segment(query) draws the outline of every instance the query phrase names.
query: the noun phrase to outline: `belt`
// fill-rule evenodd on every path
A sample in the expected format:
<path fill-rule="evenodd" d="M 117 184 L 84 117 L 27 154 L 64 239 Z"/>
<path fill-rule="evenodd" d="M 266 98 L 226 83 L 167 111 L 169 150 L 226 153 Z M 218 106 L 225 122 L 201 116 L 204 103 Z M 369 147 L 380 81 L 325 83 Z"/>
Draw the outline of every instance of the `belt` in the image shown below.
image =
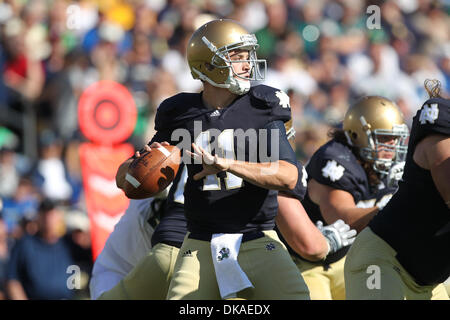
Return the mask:
<path fill-rule="evenodd" d="M 165 240 L 161 240 L 160 243 L 161 243 L 171 246 L 179 248 L 181 248 L 182 244 L 182 242 L 172 241 Z"/>
<path fill-rule="evenodd" d="M 261 231 L 255 231 L 251 232 L 243 233 L 242 242 L 246 242 L 252 240 L 253 240 L 264 237 L 266 235 Z M 206 241 L 211 241 L 212 235 L 214 234 L 210 233 L 190 233 L 188 237 L 188 238 L 197 240 Z"/>

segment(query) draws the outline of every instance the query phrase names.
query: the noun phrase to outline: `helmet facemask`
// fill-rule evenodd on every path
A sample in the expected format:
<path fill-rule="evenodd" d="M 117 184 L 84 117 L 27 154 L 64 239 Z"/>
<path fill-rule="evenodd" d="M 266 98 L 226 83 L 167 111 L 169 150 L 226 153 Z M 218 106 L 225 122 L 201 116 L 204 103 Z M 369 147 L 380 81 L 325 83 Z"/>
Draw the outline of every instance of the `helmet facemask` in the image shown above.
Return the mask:
<path fill-rule="evenodd" d="M 360 156 L 366 161 L 373 163 L 372 167 L 378 174 L 387 175 L 391 167 L 398 163 L 406 161 L 407 147 L 407 141 L 409 134 L 408 127 L 404 124 L 395 124 L 391 130 L 387 129 L 374 129 L 373 131 L 362 116 L 360 120 L 367 136 L 367 147 L 360 148 Z M 378 156 L 380 151 L 386 151 L 394 153 L 392 158 L 381 158 Z M 384 143 L 387 141 L 391 141 L 394 140 L 394 144 Z"/>

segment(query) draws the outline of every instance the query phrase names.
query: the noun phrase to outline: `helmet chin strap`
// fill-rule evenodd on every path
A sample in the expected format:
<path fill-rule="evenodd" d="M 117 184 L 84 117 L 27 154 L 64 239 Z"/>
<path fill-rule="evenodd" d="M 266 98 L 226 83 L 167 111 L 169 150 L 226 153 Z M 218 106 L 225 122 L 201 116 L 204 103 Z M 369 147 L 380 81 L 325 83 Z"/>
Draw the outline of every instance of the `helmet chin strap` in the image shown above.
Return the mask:
<path fill-rule="evenodd" d="M 383 174 L 387 174 L 392 166 L 393 165 L 393 161 L 391 160 L 387 160 L 383 161 L 383 160 L 378 159 L 374 161 L 374 167 L 373 167 L 375 171 L 380 173 Z"/>
<path fill-rule="evenodd" d="M 229 88 L 229 85 L 227 84 L 219 84 L 213 81 L 205 75 L 196 69 L 194 68 L 192 68 L 192 71 L 196 73 L 200 79 L 206 82 L 207 82 L 213 86 L 223 88 Z"/>
<path fill-rule="evenodd" d="M 228 90 L 233 93 L 238 95 L 242 95 L 246 93 L 250 90 L 250 85 L 251 87 L 250 81 L 242 81 L 233 77 L 230 75 L 226 82 L 225 83 L 229 84 Z M 231 73 L 231 69 L 230 72 Z"/>
<path fill-rule="evenodd" d="M 215 82 L 205 75 L 196 69 L 192 68 L 193 71 L 197 74 L 200 79 L 207 82 L 216 87 L 229 89 L 228 90 L 231 92 L 238 95 L 242 95 L 246 93 L 250 90 L 250 85 L 251 87 L 250 81 L 241 81 L 232 76 L 232 72 L 230 69 L 230 74 L 228 78 L 225 82 L 224 84 L 219 84 Z"/>

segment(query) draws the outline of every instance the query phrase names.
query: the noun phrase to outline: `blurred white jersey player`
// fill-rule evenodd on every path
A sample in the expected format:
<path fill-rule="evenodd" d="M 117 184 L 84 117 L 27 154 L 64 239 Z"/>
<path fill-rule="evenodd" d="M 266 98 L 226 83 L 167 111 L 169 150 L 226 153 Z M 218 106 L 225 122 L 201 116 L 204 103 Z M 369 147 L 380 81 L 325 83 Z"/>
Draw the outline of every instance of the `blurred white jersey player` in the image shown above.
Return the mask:
<path fill-rule="evenodd" d="M 142 257 L 146 255 L 151 249 L 151 239 L 154 229 L 149 222 L 153 215 L 151 204 L 154 198 L 149 198 L 140 200 L 131 200 L 128 208 L 110 235 L 102 251 L 97 258 L 94 265 L 90 283 L 90 289 L 91 299 L 96 299 L 103 293 L 111 289 L 123 278 L 129 273 Z"/>

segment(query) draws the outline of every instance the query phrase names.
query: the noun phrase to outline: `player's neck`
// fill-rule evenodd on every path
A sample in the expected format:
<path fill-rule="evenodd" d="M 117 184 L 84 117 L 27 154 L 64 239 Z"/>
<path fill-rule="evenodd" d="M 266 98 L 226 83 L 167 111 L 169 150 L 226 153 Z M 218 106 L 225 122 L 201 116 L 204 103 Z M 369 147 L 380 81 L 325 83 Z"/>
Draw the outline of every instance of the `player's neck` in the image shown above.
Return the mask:
<path fill-rule="evenodd" d="M 225 108 L 231 104 L 238 96 L 238 95 L 231 93 L 228 89 L 220 88 L 215 87 L 210 85 L 205 85 L 202 94 L 202 99 L 204 104 L 207 108 L 214 109 L 221 109 Z"/>

